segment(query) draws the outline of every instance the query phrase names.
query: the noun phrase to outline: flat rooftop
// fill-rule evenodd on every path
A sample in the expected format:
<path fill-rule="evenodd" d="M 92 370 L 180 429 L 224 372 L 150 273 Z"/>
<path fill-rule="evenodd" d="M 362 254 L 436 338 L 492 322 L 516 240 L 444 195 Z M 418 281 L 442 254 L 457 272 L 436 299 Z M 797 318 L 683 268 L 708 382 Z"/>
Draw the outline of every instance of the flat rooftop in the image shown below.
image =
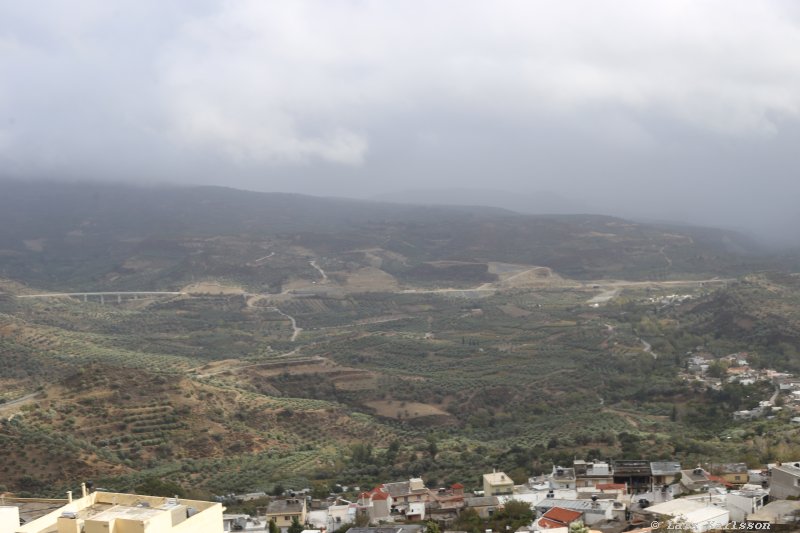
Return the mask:
<path fill-rule="evenodd" d="M 219 503 L 118 493 L 97 492 L 71 502 L 53 500 L 49 509 L 40 508 L 41 514 L 34 520 L 23 515 L 27 522 L 18 530 L 27 533 L 57 533 L 57 519 L 64 513 L 71 513 L 79 520 L 95 522 L 110 522 L 117 519 L 122 519 L 138 522 L 145 522 L 156 516 L 166 514 L 172 515 L 170 522 L 173 526 L 191 519 L 194 515 L 215 508 L 219 514 L 221 528 L 222 507 Z M 194 509 L 190 518 L 189 508 Z"/>
<path fill-rule="evenodd" d="M 121 505 L 115 505 L 89 517 L 95 521 L 100 521 L 109 522 L 118 519 L 122 519 L 140 521 L 145 521 L 168 510 L 161 508 L 135 507 Z M 90 509 L 94 510 L 94 506 Z"/>
<path fill-rule="evenodd" d="M 62 500 L 58 499 L 39 499 L 2 497 L 0 500 L 0 506 L 12 506 L 18 508 L 20 517 L 26 523 L 31 522 L 41 517 L 58 509 L 68 502 L 66 499 Z"/>
<path fill-rule="evenodd" d="M 511 484 L 513 485 L 513 480 L 509 477 L 503 472 L 495 472 L 493 473 L 484 474 L 483 477 L 484 481 L 485 481 L 492 485 Z"/>

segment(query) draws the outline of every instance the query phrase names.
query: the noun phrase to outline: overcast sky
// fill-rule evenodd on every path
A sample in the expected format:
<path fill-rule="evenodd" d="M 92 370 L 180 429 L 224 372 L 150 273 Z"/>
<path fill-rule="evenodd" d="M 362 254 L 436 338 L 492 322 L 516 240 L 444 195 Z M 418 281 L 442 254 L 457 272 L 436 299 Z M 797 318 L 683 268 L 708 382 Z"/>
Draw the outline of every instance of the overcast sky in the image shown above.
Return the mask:
<path fill-rule="evenodd" d="M 410 189 L 487 188 L 521 192 L 554 191 L 596 211 L 757 229 L 783 239 L 794 239 L 800 226 L 800 3 L 761 0 L 577 1 L 335 1 L 189 0 L 182 2 L 106 0 L 14 2 L 0 1 L 0 172 L 17 177 L 216 184 L 263 190 L 360 197 Z"/>

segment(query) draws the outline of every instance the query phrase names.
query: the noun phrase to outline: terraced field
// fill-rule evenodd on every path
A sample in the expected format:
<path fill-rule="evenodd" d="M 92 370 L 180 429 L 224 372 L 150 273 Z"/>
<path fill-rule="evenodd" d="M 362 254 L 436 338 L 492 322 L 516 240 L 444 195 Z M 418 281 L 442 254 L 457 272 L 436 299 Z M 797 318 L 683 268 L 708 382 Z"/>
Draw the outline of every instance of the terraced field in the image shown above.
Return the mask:
<path fill-rule="evenodd" d="M 673 289 L 631 285 L 606 304 L 594 308 L 586 302 L 598 290 L 581 284 L 555 284 L 490 292 L 479 299 L 467 299 L 456 293 L 356 293 L 344 295 L 264 295 L 253 305 L 246 295 L 207 294 L 102 305 L 71 300 L 17 300 L 0 312 L 1 398 L 6 401 L 36 392 L 25 404 L 2 411 L 0 443 L 7 451 L 0 468 L 11 484 L 33 493 L 56 492 L 80 477 L 90 476 L 113 488 L 129 489 L 149 477 L 164 477 L 212 492 L 269 490 L 274 486 L 344 483 L 361 484 L 423 472 L 429 479 L 474 482 L 487 467 L 498 466 L 520 478 L 576 455 L 603 457 L 649 456 L 694 461 L 710 453 L 733 460 L 752 459 L 760 448 L 747 427 L 736 429 L 729 417 L 713 427 L 694 414 L 709 410 L 706 392 L 676 378 L 685 365 L 686 346 L 699 338 L 678 327 L 688 316 L 698 329 L 713 315 L 707 309 L 728 290 L 689 286 L 694 299 L 674 308 L 660 309 L 651 299 Z M 276 306 L 304 329 L 293 343 L 290 320 L 273 310 Z M 790 285 L 778 292 L 772 279 L 769 294 L 794 294 Z M 731 295 L 758 287 L 732 284 Z M 644 350 L 643 338 L 653 344 L 657 357 Z M 722 432 L 737 436 L 737 440 L 720 440 Z M 520 269 L 503 272 L 506 280 Z M 793 454 L 793 447 L 774 447 Z"/>

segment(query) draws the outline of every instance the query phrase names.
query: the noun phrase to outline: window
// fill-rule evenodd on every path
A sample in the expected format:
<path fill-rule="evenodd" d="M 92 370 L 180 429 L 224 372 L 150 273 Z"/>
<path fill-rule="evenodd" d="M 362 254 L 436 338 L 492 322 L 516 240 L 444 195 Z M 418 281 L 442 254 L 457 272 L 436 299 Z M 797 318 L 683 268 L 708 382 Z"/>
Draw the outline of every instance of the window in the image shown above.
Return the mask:
<path fill-rule="evenodd" d="M 284 520 L 288 520 L 286 521 L 290 520 L 290 516 L 284 516 Z"/>

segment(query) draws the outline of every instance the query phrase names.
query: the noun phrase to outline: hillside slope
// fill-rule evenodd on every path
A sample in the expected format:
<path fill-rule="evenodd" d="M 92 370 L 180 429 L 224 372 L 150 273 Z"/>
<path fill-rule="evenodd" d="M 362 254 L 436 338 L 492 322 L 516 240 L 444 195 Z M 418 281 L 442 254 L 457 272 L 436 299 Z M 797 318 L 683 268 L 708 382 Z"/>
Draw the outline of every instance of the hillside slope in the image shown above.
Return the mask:
<path fill-rule="evenodd" d="M 0 276 L 52 290 L 79 289 L 176 289 L 198 280 L 224 278 L 254 290 L 282 291 L 293 278 L 315 280 L 319 275 L 307 263 L 314 258 L 325 269 L 344 271 L 344 277 L 363 268 L 376 268 L 410 285 L 416 282 L 477 284 L 494 279 L 478 268 L 432 269 L 429 264 L 447 260 L 483 264 L 492 261 L 550 267 L 563 276 L 584 279 L 607 278 L 658 279 L 691 276 L 735 275 L 752 269 L 756 260 L 745 253 L 756 247 L 738 234 L 719 230 L 651 226 L 603 216 L 581 215 L 542 216 L 524 215 L 493 208 L 444 206 L 424 207 L 285 194 L 259 193 L 214 187 L 167 187 L 141 188 L 119 185 L 55 184 L 4 182 L 0 205 Z"/>

